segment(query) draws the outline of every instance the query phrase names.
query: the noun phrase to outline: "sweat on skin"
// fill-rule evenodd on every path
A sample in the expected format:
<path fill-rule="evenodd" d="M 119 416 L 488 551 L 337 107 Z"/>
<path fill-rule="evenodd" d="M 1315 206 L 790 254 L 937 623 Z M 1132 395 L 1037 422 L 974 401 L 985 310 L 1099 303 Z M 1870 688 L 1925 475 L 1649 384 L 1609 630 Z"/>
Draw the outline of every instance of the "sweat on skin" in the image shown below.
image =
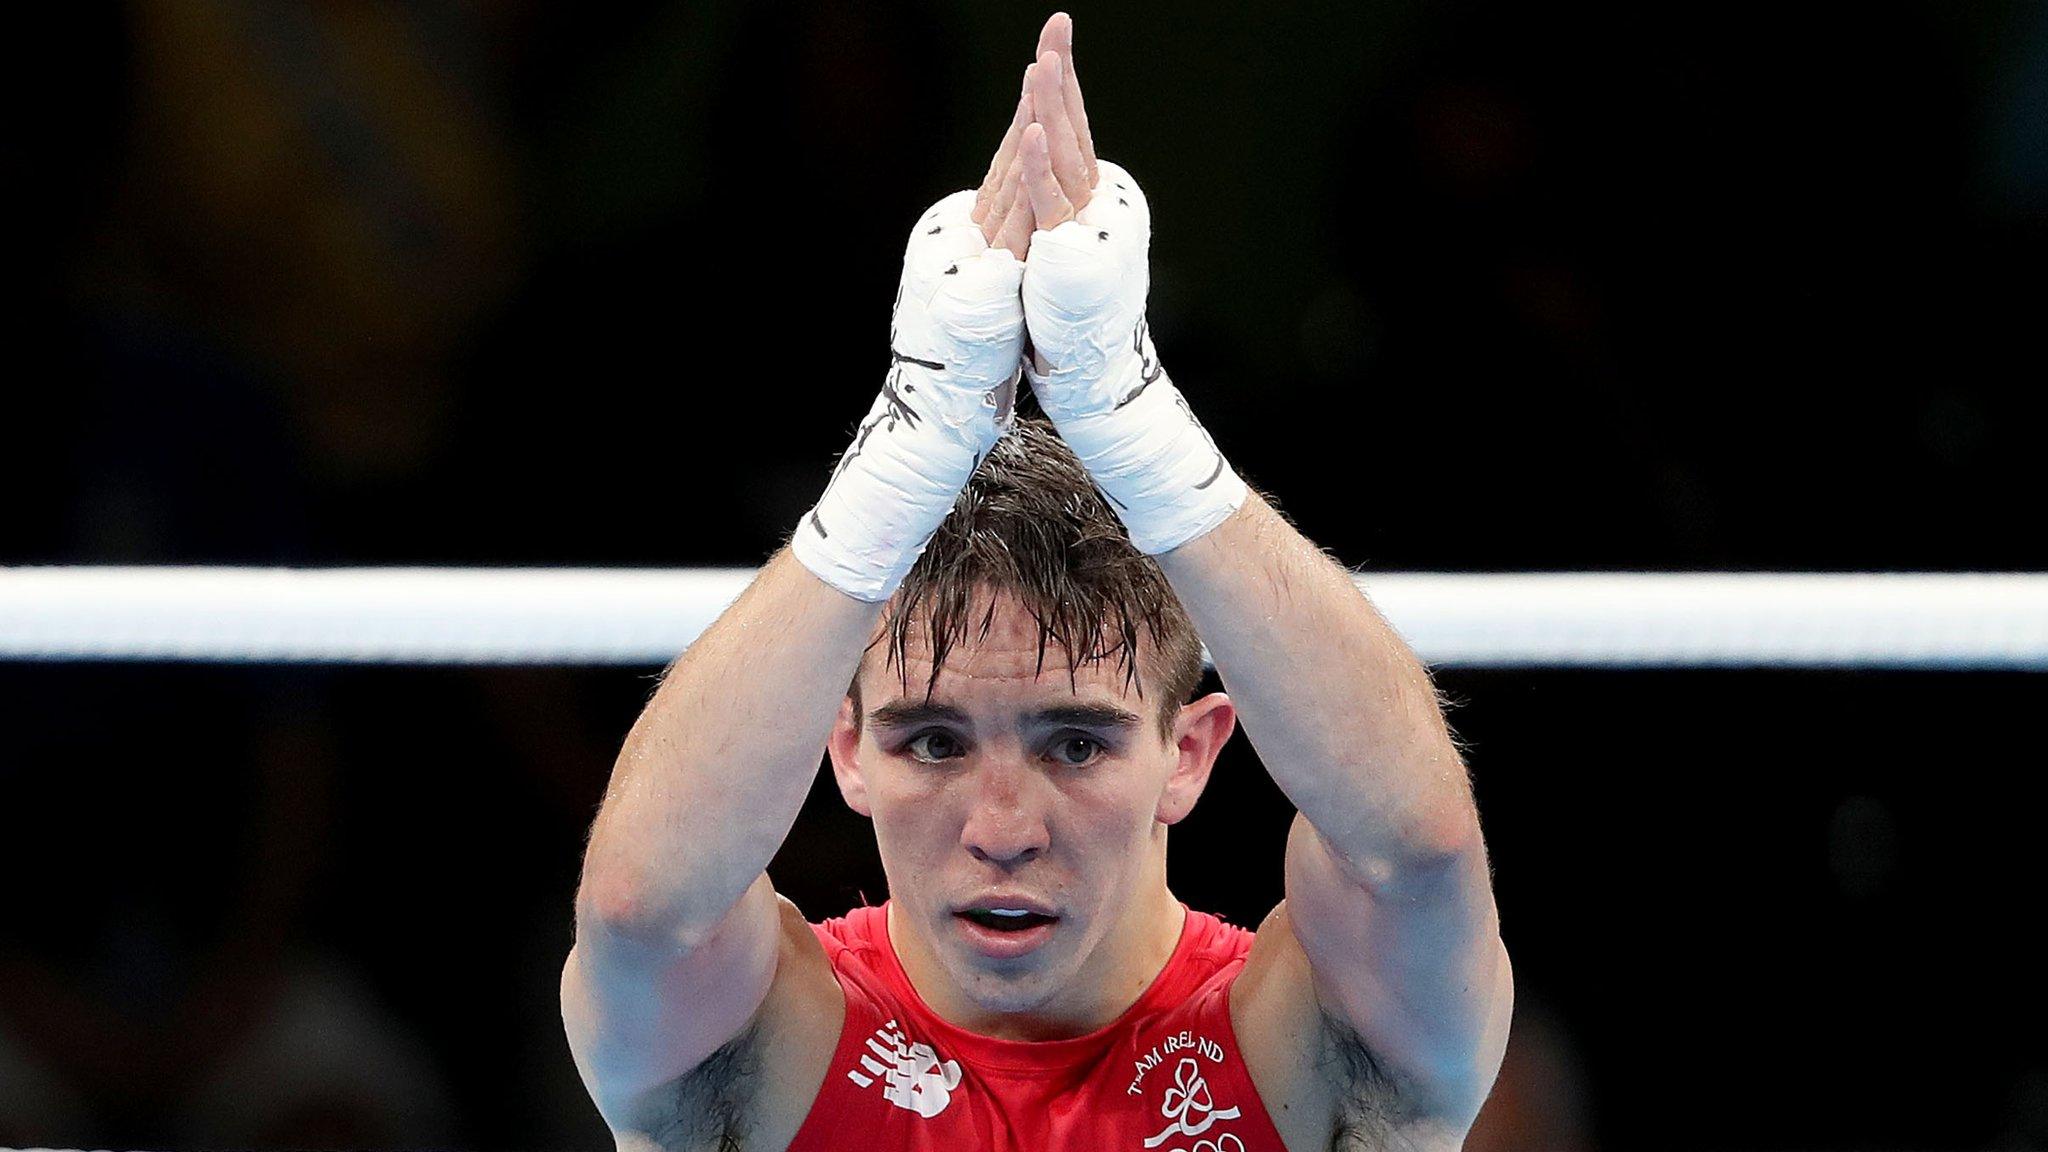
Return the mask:
<path fill-rule="evenodd" d="M 887 934 L 918 994 L 948 1023 L 1015 1037 L 1071 1038 L 1115 1019 L 1167 960 L 1182 912 L 1164 885 L 1165 831 L 1196 803 L 1221 744 L 1241 721 L 1267 771 L 1297 809 L 1283 864 L 1287 898 L 1261 926 L 1230 986 L 1229 1013 L 1245 1068 L 1287 1148 L 1323 1147 L 1368 1119 L 1404 1145 L 1455 1148 L 1483 1101 L 1504 1049 L 1513 993 L 1470 786 L 1425 670 L 1338 565 L 1239 480 L 1162 367 L 1143 321 L 1150 214 L 1133 178 L 1096 155 L 1073 67 L 1071 20 L 1049 19 L 983 192 L 954 194 L 920 218 L 906 249 L 888 383 L 795 539 L 671 669 L 628 736 L 591 837 L 563 987 L 564 1017 L 581 1074 L 622 1144 L 660 1143 L 699 1114 L 676 1103 L 701 1069 L 744 1066 L 732 1044 L 773 1059 L 778 1075 L 752 1078 L 743 1110 L 722 1112 L 722 1138 L 785 1147 L 819 1096 L 846 1003 L 818 936 L 770 887 L 764 868 L 790 832 L 826 747 L 846 802 L 872 819 L 892 894 Z M 911 714 L 863 657 L 890 597 L 975 467 L 1007 429 L 1020 376 L 1119 515 L 1136 549 L 1153 557 L 1211 652 L 1226 690 L 1181 708 L 1170 731 L 1117 723 L 1109 708 L 1144 717 L 1124 680 L 1098 665 L 1037 664 L 1037 634 L 998 598 L 992 631 L 950 653 L 932 696 L 952 712 Z M 999 899 L 1040 904 L 1059 918 L 1018 949 L 957 913 Z M 858 674 L 870 717 L 852 717 L 845 687 Z M 1019 362 L 1027 327 L 1041 362 Z"/>
<path fill-rule="evenodd" d="M 1229 697 L 1216 692 L 1178 708 L 1170 734 L 1160 733 L 1157 684 L 1143 696 L 1114 658 L 1069 664 L 1064 649 L 1042 646 L 1039 623 L 1011 597 L 995 596 L 987 630 L 978 627 L 948 652 L 934 684 L 928 643 L 914 638 L 899 671 L 871 657 L 861 670 L 859 723 L 846 699 L 828 747 L 836 779 L 848 805 L 873 821 L 885 872 L 891 878 L 890 931 L 906 969 L 935 1009 L 974 1031 L 1020 1040 L 1082 1033 L 1128 1008 L 1158 971 L 1178 938 L 1182 909 L 1165 884 L 1167 829 L 1191 811 L 1235 722 Z M 991 965 L 961 941 L 956 913 L 990 892 L 1027 894 L 1060 917 L 1046 946 L 1015 962 Z M 1143 639 L 1137 656 L 1141 676 L 1153 654 Z"/>

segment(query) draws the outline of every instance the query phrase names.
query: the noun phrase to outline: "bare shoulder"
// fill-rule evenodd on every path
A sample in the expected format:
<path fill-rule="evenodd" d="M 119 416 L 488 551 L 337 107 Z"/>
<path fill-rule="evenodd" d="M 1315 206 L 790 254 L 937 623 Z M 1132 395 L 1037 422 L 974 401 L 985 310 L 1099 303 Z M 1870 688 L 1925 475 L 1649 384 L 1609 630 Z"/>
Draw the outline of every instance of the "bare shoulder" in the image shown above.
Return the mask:
<path fill-rule="evenodd" d="M 697 1150 L 786 1149 L 821 1090 L 844 1021 L 845 1001 L 822 944 L 795 904 L 778 895 L 780 921 L 777 970 L 765 1000 L 742 1032 L 651 1100 L 641 1123 L 616 1134 L 621 1152 L 693 1152 Z"/>
<path fill-rule="evenodd" d="M 1260 925 L 1244 967 L 1230 990 L 1229 1012 L 1240 1050 L 1259 1096 L 1291 1152 L 1364 1152 L 1369 1149 L 1458 1149 L 1465 1135 L 1431 1118 L 1411 1113 L 1403 1089 L 1355 1031 L 1324 1012 L 1318 1000 L 1308 959 L 1295 935 L 1285 900 Z"/>
<path fill-rule="evenodd" d="M 1308 980 L 1308 962 L 1293 938 L 1284 900 L 1259 926 L 1244 967 L 1230 988 L 1228 1003 L 1231 1024 L 1255 1087 L 1287 1146 L 1296 1151 L 1327 1148 L 1334 1128 L 1336 1098 L 1327 1079 L 1317 1074 L 1325 1024 Z"/>

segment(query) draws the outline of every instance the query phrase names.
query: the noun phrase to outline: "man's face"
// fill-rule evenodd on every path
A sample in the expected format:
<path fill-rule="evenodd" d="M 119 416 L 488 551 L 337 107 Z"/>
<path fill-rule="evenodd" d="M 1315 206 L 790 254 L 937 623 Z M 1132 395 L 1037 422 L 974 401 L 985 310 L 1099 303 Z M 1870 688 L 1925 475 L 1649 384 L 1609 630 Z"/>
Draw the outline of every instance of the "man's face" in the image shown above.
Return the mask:
<path fill-rule="evenodd" d="M 1159 730 L 1157 693 L 1149 682 L 1141 699 L 1113 660 L 1080 666 L 1070 683 L 1065 651 L 1049 646 L 1040 672 L 1038 625 L 1015 601 L 999 597 L 991 630 L 952 647 L 928 704 L 929 651 L 913 640 L 907 658 L 909 691 L 877 655 L 861 669 L 862 721 L 857 739 L 852 733 L 850 701 L 833 742 L 835 765 L 848 803 L 872 818 L 890 887 L 895 927 L 918 937 L 897 944 L 925 950 L 964 997 L 990 1012 L 1024 1012 L 1086 981 L 1110 978 L 1131 932 L 1118 930 L 1144 884 L 1163 883 L 1165 826 L 1186 814 L 1206 777 L 1214 752 L 1198 738 L 1191 753 Z M 1149 672 L 1150 647 L 1140 649 L 1140 668 Z"/>

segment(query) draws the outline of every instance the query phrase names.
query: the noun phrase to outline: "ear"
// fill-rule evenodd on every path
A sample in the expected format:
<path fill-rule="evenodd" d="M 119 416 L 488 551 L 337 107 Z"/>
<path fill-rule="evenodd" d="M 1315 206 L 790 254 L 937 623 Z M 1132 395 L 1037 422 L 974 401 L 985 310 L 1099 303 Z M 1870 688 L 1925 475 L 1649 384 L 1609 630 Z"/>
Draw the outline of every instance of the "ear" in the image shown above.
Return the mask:
<path fill-rule="evenodd" d="M 1173 825 L 1186 817 L 1205 788 L 1218 755 L 1235 729 L 1235 709 L 1227 694 L 1215 692 L 1182 706 L 1174 723 L 1173 736 L 1177 760 L 1160 800 L 1155 816 L 1162 824 Z"/>
<path fill-rule="evenodd" d="M 850 696 L 842 699 L 840 711 L 828 740 L 827 749 L 836 782 L 845 801 L 852 810 L 865 817 L 872 817 L 868 802 L 865 780 L 860 767 L 858 757 L 861 735 L 856 723 L 853 701 Z"/>

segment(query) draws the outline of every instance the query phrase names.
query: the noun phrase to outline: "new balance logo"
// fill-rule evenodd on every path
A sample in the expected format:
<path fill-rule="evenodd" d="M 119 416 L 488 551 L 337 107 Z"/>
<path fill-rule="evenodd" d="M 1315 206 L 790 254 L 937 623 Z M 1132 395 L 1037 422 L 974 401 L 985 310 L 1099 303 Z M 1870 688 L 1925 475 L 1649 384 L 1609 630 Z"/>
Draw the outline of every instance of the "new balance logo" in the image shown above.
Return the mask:
<path fill-rule="evenodd" d="M 926 1043 L 907 1043 L 896 1020 L 891 1019 L 865 1042 L 869 1051 L 860 1055 L 860 1069 L 850 1069 L 846 1076 L 863 1090 L 881 1080 L 885 1100 L 894 1105 L 914 1112 L 926 1119 L 937 1115 L 949 1105 L 952 1091 L 960 1085 L 962 1074 L 958 1062 L 950 1059 L 941 1061 L 934 1049 Z"/>

